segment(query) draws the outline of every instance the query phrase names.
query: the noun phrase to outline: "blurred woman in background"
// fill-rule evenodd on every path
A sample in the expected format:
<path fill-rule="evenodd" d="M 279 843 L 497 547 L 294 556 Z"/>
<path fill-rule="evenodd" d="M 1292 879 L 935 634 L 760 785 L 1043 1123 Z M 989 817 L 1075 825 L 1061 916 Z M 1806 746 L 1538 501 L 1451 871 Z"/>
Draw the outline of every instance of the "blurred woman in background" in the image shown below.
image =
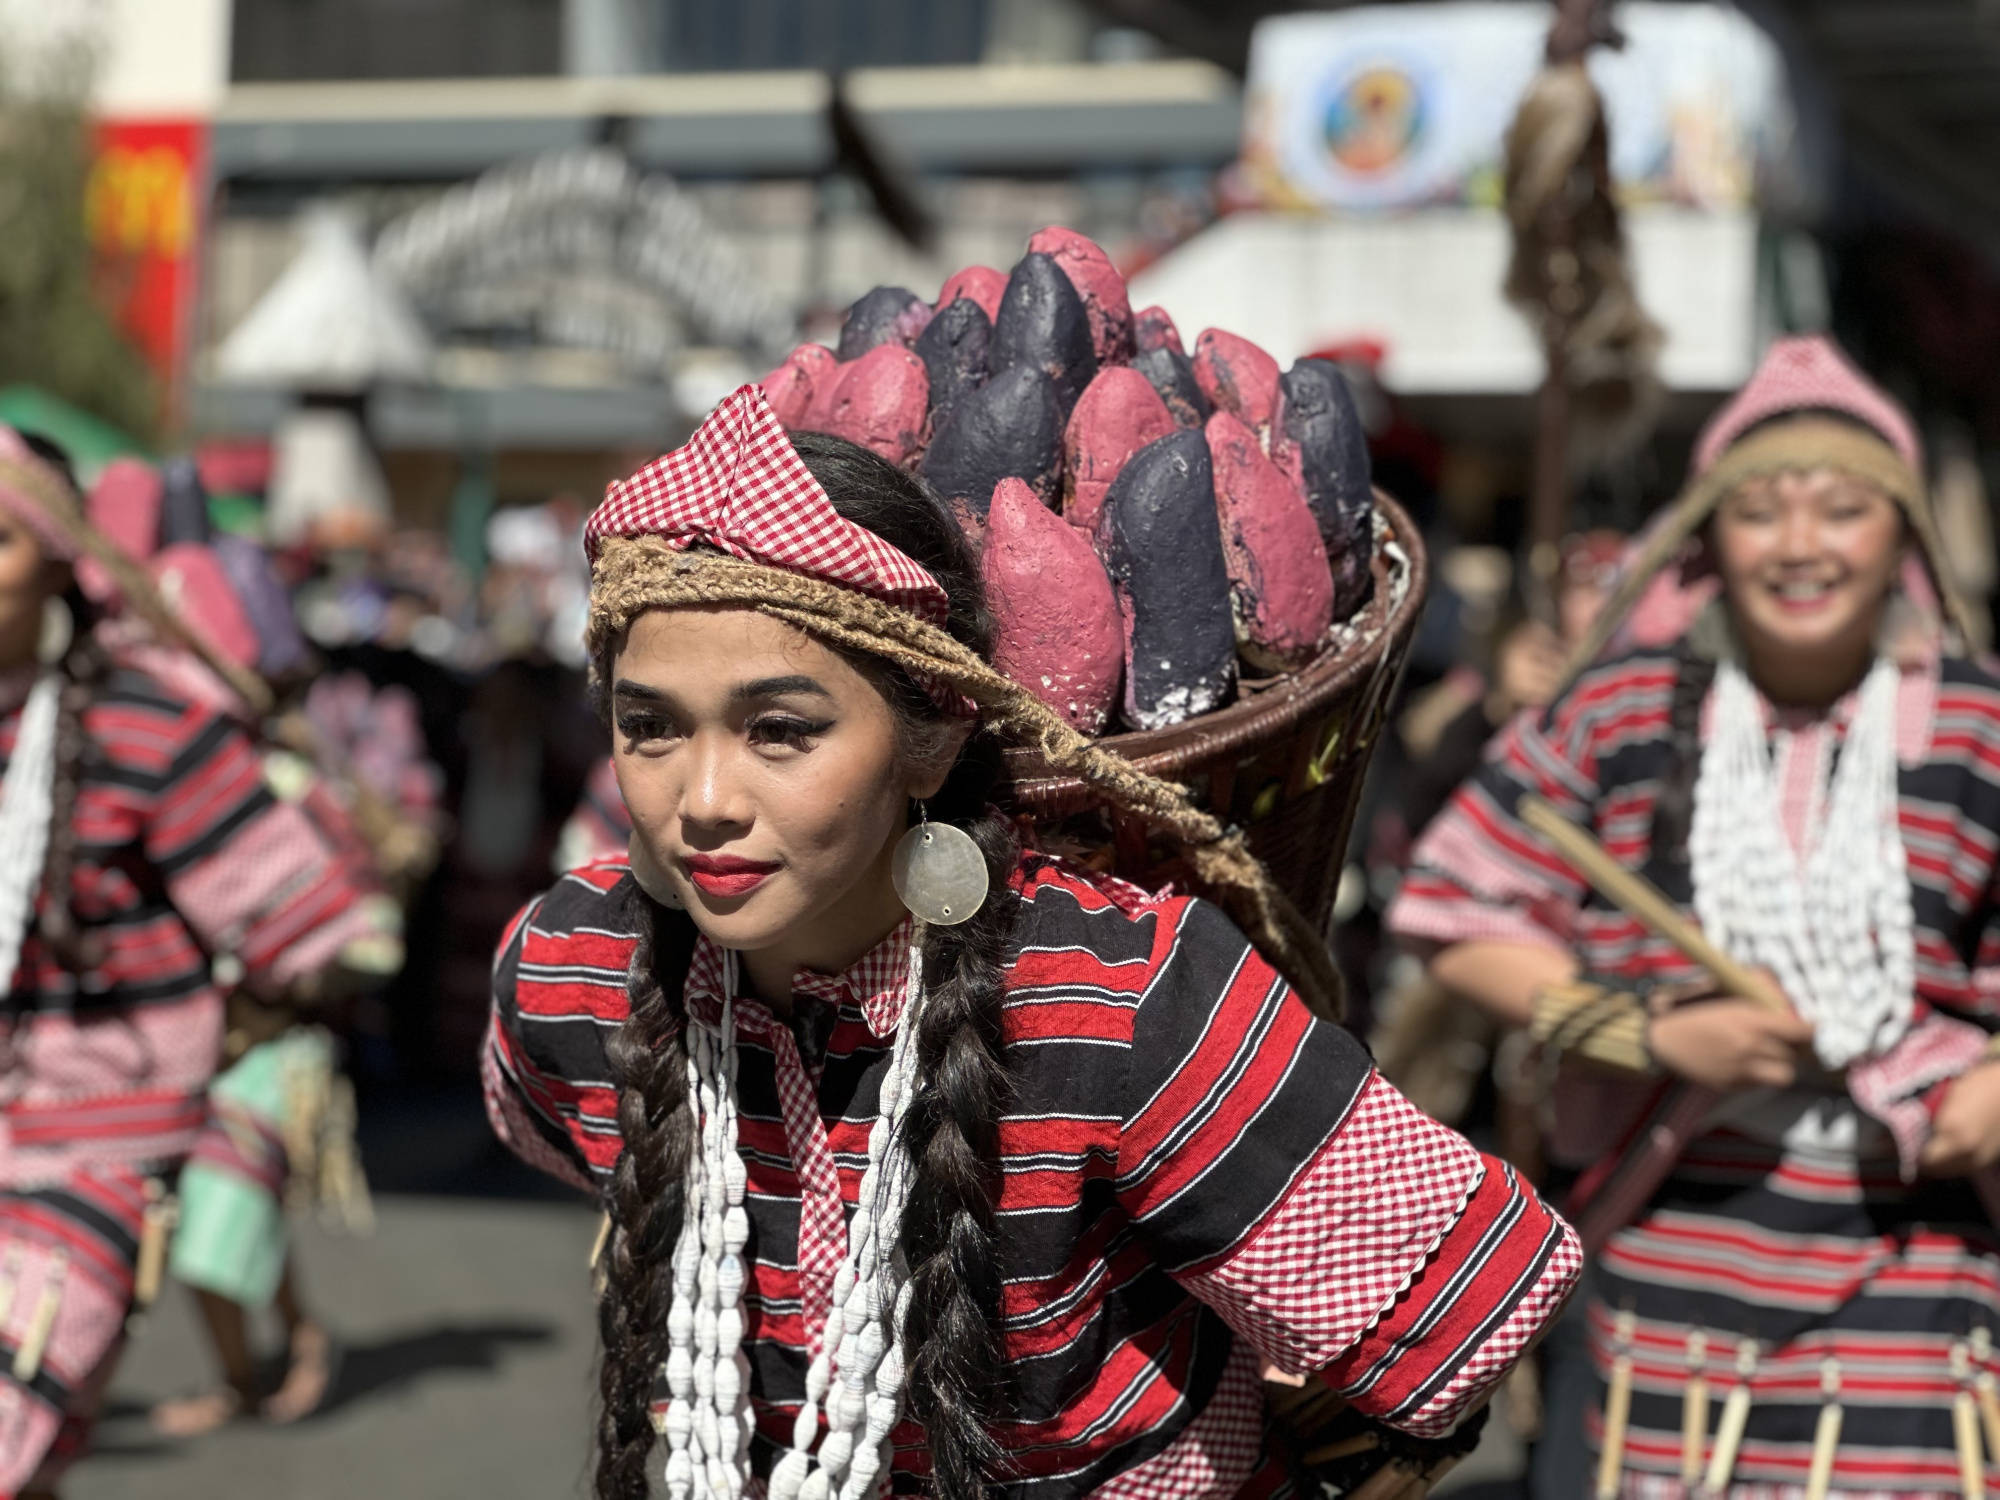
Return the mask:
<path fill-rule="evenodd" d="M 223 713 L 183 697 L 102 646 L 70 564 L 108 549 L 89 532 L 60 453 L 0 429 L 0 754 L 0 995 L 0 1455 L 0 1496 L 46 1496 L 84 1444 L 134 1305 L 142 1265 L 155 1277 L 164 1260 L 170 1187 L 207 1117 L 206 1092 L 223 1050 L 223 1001 L 212 971 L 221 962 L 271 999 L 307 985 L 367 923 L 357 886 L 311 824 L 268 789 L 251 738 Z"/>
<path fill-rule="evenodd" d="M 1592 1166 L 1569 1205 L 1595 1255 L 1588 1313 L 1600 1493 L 1666 1497 L 1701 1482 L 1742 1495 L 1959 1493 L 1962 1472 L 1980 1473 L 1979 1434 L 1964 1418 L 2000 1327 L 2000 1241 L 1973 1179 L 2000 1154 L 2000 1072 L 1987 1043 L 2000 1021 L 2000 677 L 1951 647 L 1965 629 L 1943 577 L 1909 418 L 1824 340 L 1784 340 L 1702 436 L 1690 488 L 1626 574 L 1580 655 L 1587 660 L 1666 564 L 1719 576 L 1720 592 L 1678 646 L 1646 647 L 1589 666 L 1543 714 L 1520 721 L 1422 840 L 1391 925 L 1430 948 L 1435 977 L 1506 1024 L 1531 1027 L 1556 1084 L 1549 1156 L 1571 1176 Z M 1662 889 L 1783 1001 L 1722 994 L 1685 954 L 1587 886 L 1520 815 L 1532 792 Z M 1578 1397 L 1551 1386 L 1552 1423 Z"/>

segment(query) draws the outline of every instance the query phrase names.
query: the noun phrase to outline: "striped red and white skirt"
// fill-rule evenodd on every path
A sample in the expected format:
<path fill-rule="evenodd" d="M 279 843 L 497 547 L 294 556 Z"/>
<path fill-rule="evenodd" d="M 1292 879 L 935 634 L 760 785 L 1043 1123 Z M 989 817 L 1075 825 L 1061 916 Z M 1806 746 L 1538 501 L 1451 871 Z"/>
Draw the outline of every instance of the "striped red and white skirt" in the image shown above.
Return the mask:
<path fill-rule="evenodd" d="M 1780 1500 L 1805 1493 L 1817 1443 L 1832 1450 L 1831 1488 L 1846 1500 L 1864 1495 L 1960 1495 L 1965 1438 L 1953 1404 L 2000 1369 L 2000 1238 L 1966 1180 L 1904 1181 L 1886 1135 L 1842 1099 L 1793 1097 L 1789 1118 L 1742 1119 L 1699 1135 L 1637 1222 L 1613 1235 L 1601 1255 L 1589 1320 L 1599 1397 L 1591 1431 L 1602 1452 L 1604 1400 L 1617 1359 L 1630 1359 L 1629 1419 L 1623 1443 L 1621 1493 L 1636 1500 L 1663 1500 L 1692 1462 L 1713 1465 L 1731 1403 L 1748 1409 L 1725 1483 L 1732 1500 Z M 1838 1443 L 1826 1444 L 1824 1411 L 1838 1404 Z M 2000 1483 L 2000 1454 L 1981 1454 L 1988 1484 Z"/>
<path fill-rule="evenodd" d="M 57 1181 L 36 1186 L 0 1189 L 0 1500 L 9 1500 L 28 1489 L 44 1489 L 82 1452 L 119 1351 L 133 1298 L 137 1257 L 147 1204 L 147 1174 L 132 1165 L 103 1164 L 76 1168 Z"/>

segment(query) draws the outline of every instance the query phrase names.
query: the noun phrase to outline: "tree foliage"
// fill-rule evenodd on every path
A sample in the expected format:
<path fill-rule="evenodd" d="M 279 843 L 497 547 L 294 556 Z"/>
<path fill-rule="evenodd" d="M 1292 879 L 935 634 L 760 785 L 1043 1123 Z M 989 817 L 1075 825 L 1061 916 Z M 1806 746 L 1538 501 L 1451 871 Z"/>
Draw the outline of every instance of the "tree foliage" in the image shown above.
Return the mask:
<path fill-rule="evenodd" d="M 110 313 L 114 269 L 103 266 L 89 244 L 84 211 L 93 155 L 93 134 L 87 106 L 93 58 L 86 47 L 67 42 L 26 58 L 0 53 L 0 385 L 29 381 L 147 441 L 156 434 L 160 397 L 150 367 Z"/>

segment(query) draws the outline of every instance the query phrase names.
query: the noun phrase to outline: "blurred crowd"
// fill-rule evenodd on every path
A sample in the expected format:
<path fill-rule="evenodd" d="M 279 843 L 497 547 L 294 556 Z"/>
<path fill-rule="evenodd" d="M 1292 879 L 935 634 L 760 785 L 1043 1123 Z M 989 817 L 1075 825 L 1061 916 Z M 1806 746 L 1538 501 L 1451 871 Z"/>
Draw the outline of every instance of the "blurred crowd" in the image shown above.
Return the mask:
<path fill-rule="evenodd" d="M 238 444 L 162 465 L 156 557 L 190 544 L 216 553 L 247 545 L 260 554 L 272 588 L 245 622 L 253 638 L 241 653 L 310 724 L 319 752 L 392 810 L 402 837 L 425 844 L 424 856 L 396 860 L 406 874 L 395 893 L 406 906 L 403 963 L 355 1015 L 354 1066 L 362 1076 L 420 1081 L 468 1075 L 485 1018 L 491 953 L 497 931 L 556 866 L 561 832 L 602 755 L 601 735 L 587 701 L 582 642 L 588 583 L 580 540 L 585 506 L 570 496 L 492 511 L 467 544 L 436 530 L 397 527 L 380 511 L 334 505 L 281 527 L 266 504 L 269 462 Z M 148 509 L 141 464 L 119 459 L 86 483 L 92 516 L 114 536 L 134 534 L 128 513 Z M 197 615 L 196 624 L 216 635 L 216 621 Z"/>

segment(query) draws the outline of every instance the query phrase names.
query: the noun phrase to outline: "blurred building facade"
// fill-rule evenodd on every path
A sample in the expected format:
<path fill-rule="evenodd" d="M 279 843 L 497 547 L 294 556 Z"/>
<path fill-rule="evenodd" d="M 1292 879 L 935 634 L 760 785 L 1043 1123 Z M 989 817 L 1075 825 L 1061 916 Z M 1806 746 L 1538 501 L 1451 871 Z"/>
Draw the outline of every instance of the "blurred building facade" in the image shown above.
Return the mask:
<path fill-rule="evenodd" d="M 248 434 L 271 427 L 286 395 L 221 379 L 211 356 L 298 253 L 300 210 L 332 196 L 377 234 L 490 173 L 488 199 L 538 162 L 555 172 L 587 169 L 589 153 L 616 152 L 638 183 L 669 183 L 714 257 L 792 317 L 791 335 L 824 333 L 854 296 L 885 282 L 931 294 L 951 270 L 970 262 L 1010 265 L 1028 234 L 1045 223 L 1070 223 L 1125 254 L 1174 243 L 1215 214 L 1216 175 L 1236 155 L 1241 89 L 1223 68 L 1165 56 L 1149 36 L 1108 25 L 1075 0 L 754 0 L 738 5 L 586 0 L 234 0 L 229 21 L 229 79 L 207 131 L 212 200 L 189 374 L 197 428 Z M 532 281 L 543 313 L 513 325 L 439 326 L 437 380 L 378 392 L 371 416 L 402 505 L 421 518 L 446 502 L 466 449 L 500 449 L 494 475 L 502 500 L 568 486 L 587 492 L 621 464 L 670 442 L 717 393 L 774 363 L 780 340 L 712 343 L 695 308 L 575 245 L 530 249 L 518 215 L 507 222 L 523 248 L 487 302 L 524 301 Z M 879 158 L 920 203 L 935 233 L 919 246 L 887 225 L 871 190 L 836 161 L 830 116 L 835 88 Z M 600 242 L 630 238 L 630 215 L 597 205 Z"/>
<path fill-rule="evenodd" d="M 930 293 L 959 265 L 1009 265 L 1035 227 L 1062 222 L 1092 235 L 1193 333 L 1208 323 L 1249 331 L 1282 356 L 1330 346 L 1377 351 L 1377 374 L 1443 442 L 1444 485 L 1491 502 L 1517 484 L 1537 357 L 1498 289 L 1507 236 L 1479 169 L 1417 201 L 1389 201 L 1398 123 L 1431 139 L 1469 107 L 1502 119 L 1520 79 L 1462 36 L 1479 25 L 1535 32 L 1547 11 L 1540 4 L 1316 6 L 1189 0 L 192 0 L 91 0 L 107 46 L 106 113 L 133 136 L 121 179 L 143 223 L 161 149 L 173 154 L 190 198 L 152 342 L 178 375 L 189 428 L 250 437 L 271 430 L 293 394 L 226 379 L 214 355 L 299 254 L 302 210 L 331 198 L 370 241 L 477 206 L 494 217 L 477 263 L 426 266 L 454 295 L 420 302 L 438 350 L 430 379 L 389 384 L 369 396 L 370 427 L 409 519 L 438 522 L 473 460 L 504 500 L 594 490 L 606 475 L 671 441 L 720 390 L 769 366 L 779 338 L 719 334 L 703 307 L 754 290 L 806 337 L 827 335 L 843 305 L 878 283 Z M 1980 385 L 1994 328 L 1989 189 L 1966 164 L 1983 99 L 2000 99 L 2000 65 L 1975 0 L 1629 6 L 1621 15 L 1705 13 L 1779 60 L 1781 110 L 1761 122 L 1755 192 L 1713 191 L 1744 163 L 1715 148 L 1718 115 L 1669 109 L 1666 152 L 1716 169 L 1641 192 L 1630 213 L 1641 295 L 1667 327 L 1668 449 L 1625 479 L 1628 511 L 1670 486 L 1684 437 L 1774 330 L 1834 325 L 1916 398 L 1934 388 L 1967 410 L 1984 452 L 2000 398 Z M 1306 100 L 1309 144 L 1375 174 L 1355 203 L 1318 198 L 1269 168 L 1286 89 Z M 534 173 L 602 178 L 605 153 L 623 164 L 625 202 L 543 195 L 544 232 L 528 233 Z M 930 234 L 911 235 L 838 145 L 834 98 Z M 705 259 L 714 276 L 635 275 L 627 254 L 645 210 L 676 225 L 654 262 Z M 1634 97 L 1658 93 L 1642 34 L 1624 66 Z M 1366 45 L 1368 65 L 1348 79 L 1340 51 Z"/>

